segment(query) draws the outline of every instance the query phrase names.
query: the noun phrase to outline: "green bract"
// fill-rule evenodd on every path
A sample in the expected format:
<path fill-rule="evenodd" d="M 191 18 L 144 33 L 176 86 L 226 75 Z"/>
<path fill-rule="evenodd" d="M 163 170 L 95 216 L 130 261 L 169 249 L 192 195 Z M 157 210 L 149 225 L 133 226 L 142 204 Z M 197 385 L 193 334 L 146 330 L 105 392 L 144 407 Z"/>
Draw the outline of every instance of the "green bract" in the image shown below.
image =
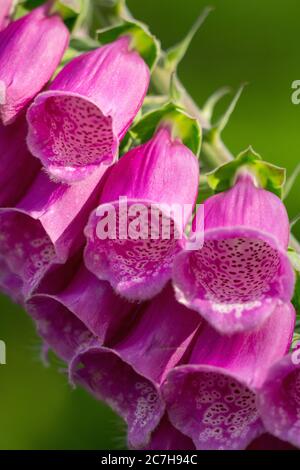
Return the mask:
<path fill-rule="evenodd" d="M 201 128 L 197 120 L 188 115 L 185 111 L 171 101 L 159 109 L 146 114 L 130 129 L 130 134 L 136 143 L 139 144 L 144 142 L 150 139 L 159 125 L 166 125 L 170 126 L 174 138 L 178 137 L 195 155 L 199 155 L 201 144 L 202 135 Z"/>
<path fill-rule="evenodd" d="M 284 168 L 281 168 L 266 162 L 262 160 L 261 156 L 254 151 L 251 146 L 249 148 L 242 152 L 233 160 L 219 167 L 215 170 L 207 174 L 208 183 L 215 193 L 229 189 L 232 185 L 238 172 L 244 169 L 252 173 L 261 187 L 274 193 L 281 198 L 286 176 L 286 172 Z"/>

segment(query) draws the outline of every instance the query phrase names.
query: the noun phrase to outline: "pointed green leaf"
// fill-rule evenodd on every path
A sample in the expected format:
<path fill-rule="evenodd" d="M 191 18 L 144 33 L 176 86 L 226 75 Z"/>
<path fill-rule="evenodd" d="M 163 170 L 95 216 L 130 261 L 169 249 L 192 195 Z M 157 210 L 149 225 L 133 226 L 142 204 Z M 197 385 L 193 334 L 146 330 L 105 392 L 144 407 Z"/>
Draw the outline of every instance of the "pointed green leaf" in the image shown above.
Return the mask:
<path fill-rule="evenodd" d="M 300 218 L 300 214 L 299 214 L 293 218 L 290 223 L 290 227 L 291 229 L 299 222 Z"/>
<path fill-rule="evenodd" d="M 202 108 L 202 113 L 208 121 L 211 121 L 212 116 L 216 105 L 223 97 L 231 92 L 231 88 L 229 87 L 221 87 L 223 88 L 219 89 L 210 96 L 207 100 Z"/>
<path fill-rule="evenodd" d="M 150 32 L 144 24 L 140 22 L 132 20 L 133 21 L 124 21 L 117 26 L 103 29 L 97 32 L 99 41 L 103 44 L 109 43 L 121 36 L 128 35 L 132 37 L 131 45 L 143 58 L 151 70 L 155 66 L 160 54 L 160 43 Z"/>
<path fill-rule="evenodd" d="M 203 11 L 194 24 L 184 39 L 174 46 L 167 51 L 164 59 L 165 67 L 172 71 L 176 70 L 178 65 L 181 61 L 185 55 L 188 49 L 193 38 L 200 27 L 204 22 L 209 14 L 213 9 L 212 7 L 206 7 Z"/>
<path fill-rule="evenodd" d="M 190 148 L 195 155 L 199 154 L 201 143 L 201 129 L 197 120 L 191 117 L 187 114 L 178 106 L 171 102 L 170 102 L 159 109 L 146 114 L 131 128 L 130 133 L 132 137 L 137 144 L 140 144 L 150 139 L 159 125 L 166 124 L 170 126 L 173 136 L 180 138 L 185 145 Z"/>
<path fill-rule="evenodd" d="M 226 111 L 215 126 L 214 126 L 217 130 L 220 135 L 228 123 L 229 120 L 239 100 L 243 90 L 244 90 L 245 84 L 242 84 L 236 93 Z"/>
<path fill-rule="evenodd" d="M 294 185 L 296 180 L 298 177 L 300 173 L 300 164 L 298 164 L 291 175 L 289 177 L 286 182 L 284 189 L 284 199 L 287 198 Z"/>
<path fill-rule="evenodd" d="M 285 169 L 273 165 L 262 160 L 260 155 L 255 152 L 251 147 L 250 147 L 235 158 L 234 160 L 219 167 L 215 170 L 207 175 L 209 185 L 216 192 L 221 192 L 230 188 L 234 182 L 237 173 L 243 169 L 245 169 L 253 174 L 261 187 L 270 191 L 281 197 L 282 195 L 282 190 L 285 180 Z"/>

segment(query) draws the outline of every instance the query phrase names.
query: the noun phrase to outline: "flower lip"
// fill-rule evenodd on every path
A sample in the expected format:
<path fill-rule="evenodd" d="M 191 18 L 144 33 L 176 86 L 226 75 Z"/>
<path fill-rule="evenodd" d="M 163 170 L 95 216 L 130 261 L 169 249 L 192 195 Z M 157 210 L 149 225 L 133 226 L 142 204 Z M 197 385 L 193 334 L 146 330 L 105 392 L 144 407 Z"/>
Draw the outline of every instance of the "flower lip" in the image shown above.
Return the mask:
<path fill-rule="evenodd" d="M 203 248 L 197 251 L 183 251 L 176 256 L 173 269 L 173 280 L 178 300 L 187 306 L 196 310 L 210 322 L 222 333 L 231 333 L 254 328 L 264 321 L 272 312 L 278 299 L 283 301 L 290 300 L 293 293 L 294 283 L 294 273 L 286 253 L 273 236 L 260 230 L 238 226 L 216 229 L 210 229 L 205 232 L 205 240 Z"/>
<path fill-rule="evenodd" d="M 68 182 L 76 182 L 93 172 L 100 163 L 110 164 L 114 162 L 118 151 L 118 138 L 113 128 L 113 122 L 111 116 L 103 114 L 98 105 L 89 98 L 74 92 L 55 90 L 50 90 L 39 94 L 28 110 L 27 117 L 29 128 L 27 139 L 28 146 L 32 154 L 39 158 L 52 175 L 60 180 Z"/>
<path fill-rule="evenodd" d="M 172 370 L 169 374 L 163 387 L 163 396 L 166 401 L 169 412 L 169 418 L 174 427 L 192 439 L 197 449 L 206 450 L 223 449 L 221 450 L 243 449 L 254 439 L 263 433 L 264 429 L 256 407 L 256 401 L 255 394 L 238 374 L 233 373 L 221 367 L 209 365 L 181 365 Z M 186 406 L 180 405 L 181 401 L 185 402 Z"/>
<path fill-rule="evenodd" d="M 182 432 L 192 438 L 197 448 L 204 449 L 243 449 L 264 429 L 257 409 L 256 396 L 265 380 L 271 366 L 279 359 L 283 357 L 290 346 L 295 323 L 295 311 L 291 304 L 278 303 L 273 315 L 268 319 L 262 327 L 250 332 L 242 332 L 229 337 L 219 333 L 207 323 L 204 322 L 189 358 L 189 365 L 180 365 L 169 372 L 163 386 L 163 395 L 166 400 L 170 419 L 173 425 Z"/>
<path fill-rule="evenodd" d="M 146 230 L 147 237 L 143 239 L 134 239 L 130 237 L 130 214 L 128 218 L 128 223 L 124 228 L 122 225 L 122 231 L 126 230 L 126 238 L 121 239 L 118 223 L 116 225 L 116 239 L 101 239 L 97 234 L 98 217 L 97 210 L 92 214 L 85 230 L 85 234 L 88 240 L 85 250 L 84 256 L 86 267 L 100 279 L 109 281 L 113 288 L 121 295 L 131 300 L 146 300 L 153 297 L 161 291 L 170 278 L 173 260 L 185 237 L 183 232 L 186 221 L 177 219 L 175 214 L 167 211 L 165 205 L 146 199 L 138 199 L 128 198 L 125 203 L 129 214 L 132 207 L 143 207 L 147 212 L 147 224 L 141 228 Z M 115 210 L 117 222 L 119 222 L 122 209 L 122 201 L 113 201 L 99 206 L 103 213 L 107 209 L 111 208 Z M 151 220 L 158 222 L 152 225 Z M 155 214 L 152 220 L 150 214 Z M 161 217 L 156 216 L 161 213 Z"/>

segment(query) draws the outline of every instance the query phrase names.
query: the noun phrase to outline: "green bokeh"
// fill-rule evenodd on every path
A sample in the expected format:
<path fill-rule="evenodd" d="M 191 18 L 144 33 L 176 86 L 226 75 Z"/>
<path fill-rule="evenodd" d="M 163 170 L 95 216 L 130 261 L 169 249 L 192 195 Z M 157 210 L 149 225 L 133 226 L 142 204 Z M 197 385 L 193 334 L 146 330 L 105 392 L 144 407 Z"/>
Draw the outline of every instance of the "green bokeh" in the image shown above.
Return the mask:
<path fill-rule="evenodd" d="M 195 99 L 202 104 L 211 93 L 223 85 L 230 85 L 235 89 L 245 81 L 249 83 L 223 135 L 225 142 L 235 155 L 250 144 L 268 161 L 286 167 L 289 174 L 299 162 L 300 148 L 300 107 L 291 103 L 291 83 L 300 77 L 299 43 L 300 29 L 299 25 L 300 5 L 299 0 L 287 0 L 283 3 L 271 0 L 244 2 L 240 0 L 212 0 L 208 3 L 217 7 L 197 34 L 179 70 L 180 77 Z M 122 423 L 111 411 L 81 390 L 73 390 L 68 384 L 66 374 L 54 360 L 51 367 L 45 368 L 39 359 L 40 344 L 31 321 L 20 308 L 13 305 L 6 298 L 0 298 L 0 338 L 7 344 L 7 365 L 0 367 L 0 449 L 104 449 L 123 448 L 125 431 Z M 164 48 L 169 47 L 182 37 L 207 3 L 202 0 L 153 0 L 146 2 L 139 0 L 129 0 L 128 3 L 135 16 L 148 23 L 151 29 L 161 40 Z M 287 201 L 290 217 L 296 215 L 300 209 L 298 181 Z M 225 99 L 217 110 L 220 114 L 229 101 Z M 296 233 L 300 236 L 299 227 Z"/>

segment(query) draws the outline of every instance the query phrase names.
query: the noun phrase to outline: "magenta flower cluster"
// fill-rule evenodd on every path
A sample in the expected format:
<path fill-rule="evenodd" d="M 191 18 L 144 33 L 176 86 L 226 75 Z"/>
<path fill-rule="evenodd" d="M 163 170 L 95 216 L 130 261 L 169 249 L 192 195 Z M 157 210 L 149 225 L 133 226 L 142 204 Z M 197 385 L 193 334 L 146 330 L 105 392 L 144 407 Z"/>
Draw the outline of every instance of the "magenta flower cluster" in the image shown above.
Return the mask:
<path fill-rule="evenodd" d="M 193 251 L 186 247 L 187 238 L 101 239 L 97 237 L 97 207 L 109 203 L 117 207 L 119 196 L 138 203 L 196 205 L 199 183 L 199 162 L 195 155 L 173 132 L 172 125 L 159 124 L 150 140 L 132 148 L 118 160 L 119 146 L 140 110 L 149 87 L 150 71 L 141 56 L 133 50 L 128 36 L 122 36 L 113 42 L 77 56 L 54 75 L 68 46 L 69 33 L 61 18 L 43 6 L 8 24 L 9 1 L 3 1 L 0 8 L 0 190 L 0 289 L 15 301 L 23 305 L 34 320 L 45 345 L 68 363 L 70 383 L 80 384 L 113 408 L 127 422 L 128 447 L 140 449 L 247 449 L 300 447 L 300 364 L 289 354 L 295 325 L 295 311 L 291 303 L 295 280 L 287 252 L 290 228 L 286 209 L 279 198 L 261 187 L 249 172 L 239 174 L 231 188 L 204 201 L 204 246 Z M 182 223 L 198 230 L 190 212 Z M 176 227 L 176 217 L 170 222 Z"/>

